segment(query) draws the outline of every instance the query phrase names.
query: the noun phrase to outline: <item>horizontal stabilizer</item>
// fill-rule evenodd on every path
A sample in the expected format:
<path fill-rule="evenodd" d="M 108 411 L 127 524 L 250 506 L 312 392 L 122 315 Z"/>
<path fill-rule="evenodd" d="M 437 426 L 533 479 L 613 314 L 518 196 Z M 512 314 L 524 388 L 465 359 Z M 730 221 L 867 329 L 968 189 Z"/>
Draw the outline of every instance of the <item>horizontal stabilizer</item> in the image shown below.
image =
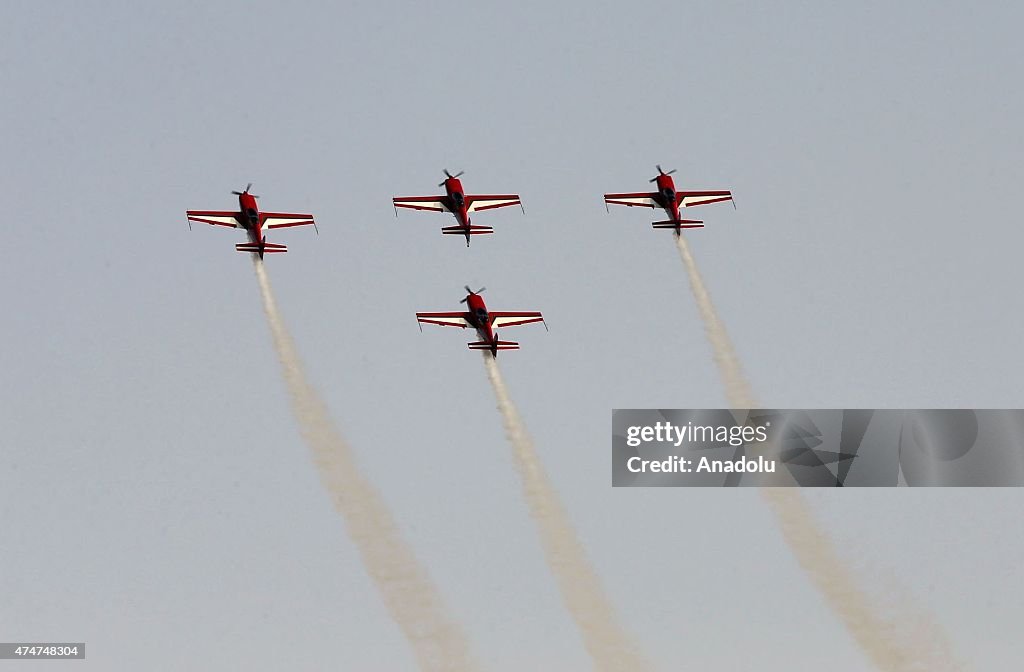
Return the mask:
<path fill-rule="evenodd" d="M 677 227 L 682 229 L 695 228 L 704 228 L 703 220 L 684 220 L 674 221 L 669 220 L 665 221 L 652 222 L 652 227 L 658 229 L 676 229 Z"/>
<path fill-rule="evenodd" d="M 481 226 L 471 225 L 468 232 L 470 235 L 489 234 L 494 232 L 493 228 L 488 226 Z M 448 227 L 442 227 L 441 231 L 443 234 L 464 235 L 467 233 L 466 228 L 461 226 L 452 226 Z"/>
<path fill-rule="evenodd" d="M 518 342 L 504 341 L 499 340 L 495 343 L 484 341 L 480 341 L 468 343 L 469 349 L 476 350 L 492 350 L 496 348 L 498 350 L 516 350 L 520 347 Z"/>
<path fill-rule="evenodd" d="M 236 251 L 254 253 L 260 253 L 260 245 L 253 243 L 240 243 L 236 245 Z M 278 244 L 265 243 L 263 247 L 263 253 L 282 253 L 287 252 L 287 246 Z"/>

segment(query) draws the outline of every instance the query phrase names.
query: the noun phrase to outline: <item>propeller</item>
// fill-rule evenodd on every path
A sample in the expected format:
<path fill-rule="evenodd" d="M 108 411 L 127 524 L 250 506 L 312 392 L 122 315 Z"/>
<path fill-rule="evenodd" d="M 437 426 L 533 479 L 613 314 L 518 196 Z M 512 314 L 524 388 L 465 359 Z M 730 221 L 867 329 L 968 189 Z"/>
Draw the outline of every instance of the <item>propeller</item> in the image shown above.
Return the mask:
<path fill-rule="evenodd" d="M 482 287 L 478 290 L 474 292 L 467 284 L 464 288 L 469 294 L 473 294 L 477 295 L 483 292 L 487 288 Z M 461 303 L 466 303 L 468 300 L 468 296 L 459 301 Z"/>
<path fill-rule="evenodd" d="M 457 178 L 463 174 L 464 174 L 464 171 L 460 171 L 453 176 L 447 169 L 442 170 L 448 179 Z M 444 186 L 446 182 L 442 182 L 437 186 Z"/>
<path fill-rule="evenodd" d="M 658 177 L 663 176 L 670 175 L 676 172 L 676 169 L 673 169 L 667 172 L 663 171 L 660 165 L 655 165 L 659 173 Z M 648 180 L 652 183 L 657 182 L 657 177 Z"/>
<path fill-rule="evenodd" d="M 249 191 L 252 187 L 252 183 L 250 181 L 243 192 L 235 191 L 230 192 L 234 195 L 240 196 L 245 194 L 249 194 Z M 250 194 L 254 198 L 258 200 L 259 196 Z"/>

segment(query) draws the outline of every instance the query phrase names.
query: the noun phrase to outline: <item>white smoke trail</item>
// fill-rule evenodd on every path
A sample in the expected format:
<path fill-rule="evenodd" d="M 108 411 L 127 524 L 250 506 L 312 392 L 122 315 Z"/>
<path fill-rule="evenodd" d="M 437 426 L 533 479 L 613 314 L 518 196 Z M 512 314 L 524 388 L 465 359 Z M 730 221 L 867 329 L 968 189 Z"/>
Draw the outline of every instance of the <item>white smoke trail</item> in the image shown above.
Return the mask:
<path fill-rule="evenodd" d="M 905 598 L 898 604 L 889 605 L 887 618 L 879 615 L 882 610 L 858 584 L 855 577 L 817 522 L 801 494 L 795 488 L 762 488 L 761 492 L 778 519 L 784 538 L 796 557 L 798 562 L 865 654 L 878 668 L 887 672 L 933 672 L 963 670 L 963 666 L 950 655 L 951 647 L 939 624 L 922 613 L 917 613 L 912 603 Z"/>
<path fill-rule="evenodd" d="M 270 328 L 295 415 L 302 435 L 311 450 L 321 478 L 359 551 L 365 566 L 380 592 L 389 612 L 409 641 L 420 669 L 433 672 L 456 672 L 476 670 L 468 645 L 461 631 L 447 616 L 440 597 L 424 568 L 419 565 L 412 550 L 402 538 L 395 522 L 378 492 L 360 473 L 350 449 L 335 428 L 323 403 L 307 381 L 292 339 L 278 312 L 269 280 L 261 261 L 253 254 L 254 265 L 261 291 L 264 311 Z"/>
<path fill-rule="evenodd" d="M 825 532 L 819 526 L 801 493 L 795 487 L 760 488 L 762 495 L 777 518 L 787 545 L 824 599 L 868 658 L 880 669 L 889 672 L 959 670 L 964 669 L 949 656 L 941 654 L 950 650 L 947 638 L 935 621 L 918 616 L 919 627 L 911 638 L 902 638 L 903 631 L 895 627 L 897 621 L 907 621 L 906 617 L 886 619 L 878 615 L 880 610 L 857 584 L 855 578 Z M 685 238 L 679 234 L 677 245 L 725 387 L 728 402 L 733 409 L 757 408 L 758 404 L 744 376 L 732 344 L 707 291 Z"/>
<path fill-rule="evenodd" d="M 713 304 L 697 268 L 686 241 L 682 235 L 676 235 L 677 246 L 689 277 L 690 285 L 705 327 L 707 336 L 712 345 L 714 358 L 726 389 L 726 396 L 733 409 L 753 408 L 757 406 L 750 386 L 745 377 L 723 323 L 719 320 Z"/>
<path fill-rule="evenodd" d="M 598 670 L 610 672 L 638 672 L 648 669 L 648 663 L 621 626 L 594 570 L 590 565 L 569 519 L 544 471 L 518 412 L 510 397 L 495 358 L 488 352 L 482 352 L 488 377 L 492 385 L 503 420 L 507 436 L 512 446 L 515 465 L 522 481 L 523 490 L 532 516 L 539 529 L 542 545 L 549 567 L 553 573 L 565 604 L 580 630 L 587 650 Z"/>

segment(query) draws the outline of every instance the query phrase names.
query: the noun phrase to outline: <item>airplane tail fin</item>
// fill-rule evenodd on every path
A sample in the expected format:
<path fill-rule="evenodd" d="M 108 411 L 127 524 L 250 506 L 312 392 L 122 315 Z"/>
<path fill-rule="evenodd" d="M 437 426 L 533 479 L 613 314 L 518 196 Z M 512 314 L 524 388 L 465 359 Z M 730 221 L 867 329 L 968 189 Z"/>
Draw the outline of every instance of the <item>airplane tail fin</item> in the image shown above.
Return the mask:
<path fill-rule="evenodd" d="M 652 227 L 656 229 L 676 229 L 677 227 L 681 229 L 696 228 L 704 228 L 703 220 L 688 220 L 684 219 L 677 222 L 670 220 L 654 222 L 652 223 Z"/>
<path fill-rule="evenodd" d="M 253 243 L 240 243 L 236 245 L 236 251 L 260 254 L 260 245 Z M 279 244 L 265 243 L 263 246 L 263 253 L 283 253 L 287 252 L 287 246 Z"/>
<path fill-rule="evenodd" d="M 468 233 L 471 235 L 490 234 L 494 232 L 493 228 L 488 226 L 484 226 L 470 225 Z M 467 231 L 465 227 L 459 226 L 442 227 L 442 233 L 448 235 L 466 235 Z"/>

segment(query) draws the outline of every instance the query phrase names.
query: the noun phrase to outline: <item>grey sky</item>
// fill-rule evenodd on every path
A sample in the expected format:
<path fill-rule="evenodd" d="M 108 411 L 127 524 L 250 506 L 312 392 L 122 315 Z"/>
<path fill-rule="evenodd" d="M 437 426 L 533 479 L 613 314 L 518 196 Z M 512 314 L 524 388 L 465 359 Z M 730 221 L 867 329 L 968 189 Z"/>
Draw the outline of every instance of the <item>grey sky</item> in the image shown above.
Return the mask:
<path fill-rule="evenodd" d="M 415 310 L 456 310 L 463 284 L 486 285 L 490 308 L 543 310 L 552 331 L 527 326 L 514 333 L 523 348 L 499 360 L 516 402 L 621 617 L 660 669 L 858 671 L 867 664 L 799 571 L 755 492 L 611 489 L 609 465 L 610 409 L 617 407 L 718 407 L 725 401 L 670 234 L 651 230 L 652 212 L 602 208 L 601 193 L 644 189 L 656 163 L 679 169 L 679 186 L 733 189 L 738 205 L 700 208 L 708 227 L 689 236 L 695 256 L 760 400 L 777 407 L 1024 407 L 1018 289 L 1024 282 L 1014 197 L 1024 176 L 1019 3 L 864 3 L 842 9 L 809 3 L 526 3 L 172 3 L 9 3 L 0 30 L 0 194 L 5 208 L 0 413 L 4 461 L 0 471 L 0 640 L 87 640 L 86 670 L 199 669 L 400 670 L 413 664 L 405 642 L 386 614 L 317 478 L 287 406 L 248 258 L 233 251 L 238 232 L 185 226 L 186 208 L 232 209 L 231 191 L 252 181 L 265 209 L 313 211 L 322 235 L 299 229 L 272 237 L 291 251 L 267 261 L 279 300 L 311 377 L 490 670 L 586 670 L 589 662 L 543 562 L 479 357 L 465 349 L 468 333 L 415 329 Z M 1005 669 L 1023 657 L 1019 491 L 810 492 L 819 513 L 867 577 L 889 576 L 935 613 L 974 670 Z M 466 246 L 438 232 L 451 218 L 390 209 L 392 195 L 432 194 L 444 168 L 463 171 L 467 190 L 521 193 L 527 214 L 510 209 L 478 215 L 497 231 Z"/>

